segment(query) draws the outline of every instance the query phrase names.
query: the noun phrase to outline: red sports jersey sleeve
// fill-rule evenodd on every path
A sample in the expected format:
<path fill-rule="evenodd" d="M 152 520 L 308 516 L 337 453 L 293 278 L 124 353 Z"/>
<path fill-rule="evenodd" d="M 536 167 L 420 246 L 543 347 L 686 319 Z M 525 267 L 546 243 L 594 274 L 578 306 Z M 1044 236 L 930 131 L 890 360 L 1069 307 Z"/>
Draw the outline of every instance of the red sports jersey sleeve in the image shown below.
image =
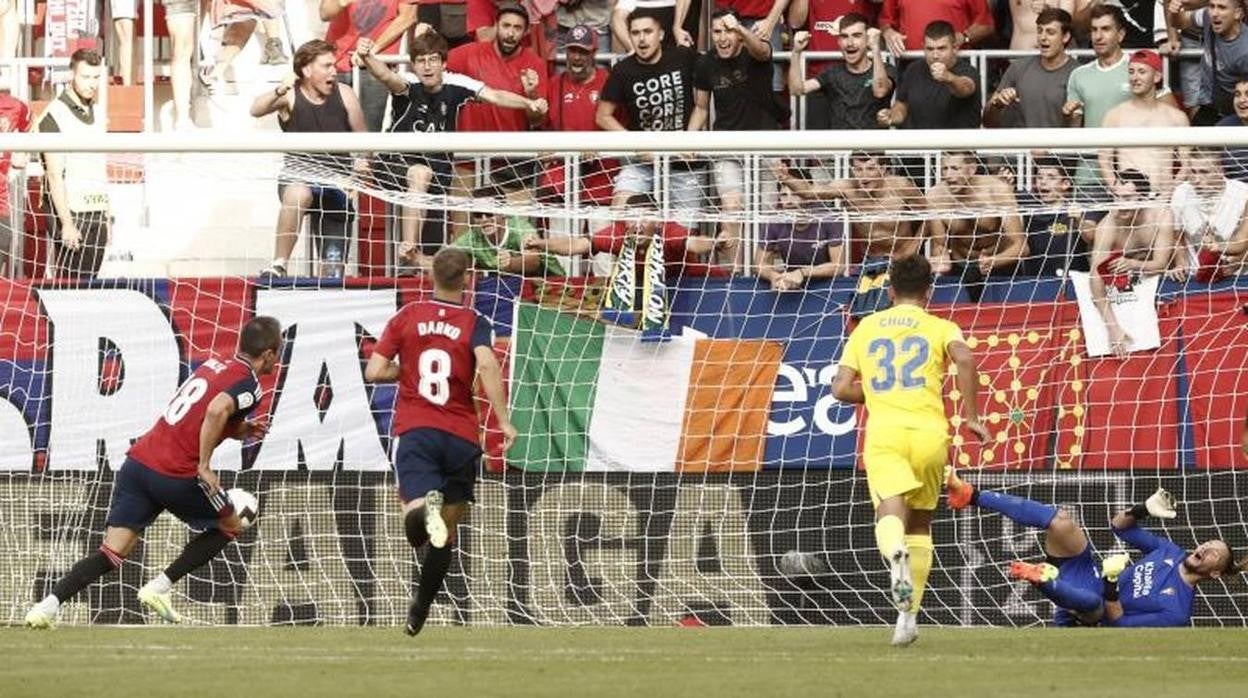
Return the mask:
<path fill-rule="evenodd" d="M 389 321 L 374 351 L 386 358 L 398 358 L 400 366 L 399 386 L 392 431 L 395 436 L 416 428 L 436 428 L 476 444 L 480 442 L 480 432 L 473 391 L 476 369 L 475 346 L 492 346 L 492 334 L 488 320 L 471 308 L 435 300 L 409 303 Z"/>
<path fill-rule="evenodd" d="M 209 405 L 215 397 L 222 393 L 229 394 L 234 400 L 236 410 L 229 424 L 234 424 L 251 412 L 260 401 L 261 393 L 258 380 L 249 363 L 238 357 L 225 361 L 210 359 L 199 366 L 180 387 L 156 424 L 133 445 L 128 453 L 130 457 L 155 471 L 174 477 L 194 477 L 198 470 L 201 428 Z"/>
<path fill-rule="evenodd" d="M 22 101 L 8 94 L 0 94 L 0 133 L 17 132 L 26 132 L 30 129 L 31 113 L 29 107 Z M 10 211 L 9 202 L 8 178 L 12 157 L 12 152 L 0 152 L 0 215 L 8 215 Z"/>

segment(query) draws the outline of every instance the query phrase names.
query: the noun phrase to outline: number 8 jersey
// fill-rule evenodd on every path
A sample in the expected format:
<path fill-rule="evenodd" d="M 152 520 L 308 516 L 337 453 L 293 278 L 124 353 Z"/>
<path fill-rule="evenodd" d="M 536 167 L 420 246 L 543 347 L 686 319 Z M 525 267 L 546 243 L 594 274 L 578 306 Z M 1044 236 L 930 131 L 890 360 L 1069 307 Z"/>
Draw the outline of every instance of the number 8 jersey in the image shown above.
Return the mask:
<path fill-rule="evenodd" d="M 198 468 L 200 447 L 200 432 L 208 406 L 218 394 L 227 393 L 234 399 L 236 409 L 225 429 L 222 440 L 232 431 L 232 427 L 249 414 L 260 401 L 261 392 L 256 375 L 247 361 L 237 356 L 225 361 L 210 359 L 199 366 L 180 387 L 156 424 L 133 445 L 128 453 L 130 457 L 157 472 L 173 477 L 196 477 Z"/>
<path fill-rule="evenodd" d="M 867 429 L 878 433 L 899 428 L 949 431 L 942 394 L 948 360 L 947 349 L 950 343 L 963 341 L 962 333 L 956 324 L 929 314 L 917 306 L 904 303 L 863 318 L 852 333 L 843 350 L 840 365 L 860 374 L 869 417 Z"/>
<path fill-rule="evenodd" d="M 392 432 L 396 436 L 413 429 L 425 427 L 442 430 L 476 444 L 480 444 L 480 428 L 474 400 L 473 386 L 476 370 L 475 348 L 481 346 L 492 349 L 493 336 L 491 323 L 472 308 L 435 299 L 407 304 L 389 321 L 374 351 L 387 359 L 398 359 L 401 371 Z"/>

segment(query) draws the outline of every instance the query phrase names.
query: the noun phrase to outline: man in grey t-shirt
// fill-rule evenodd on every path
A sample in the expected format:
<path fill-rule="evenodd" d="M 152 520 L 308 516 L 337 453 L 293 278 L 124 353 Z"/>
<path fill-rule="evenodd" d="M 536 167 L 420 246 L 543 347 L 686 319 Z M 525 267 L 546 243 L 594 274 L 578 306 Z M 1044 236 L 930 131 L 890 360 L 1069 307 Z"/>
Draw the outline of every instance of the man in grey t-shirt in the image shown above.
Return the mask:
<path fill-rule="evenodd" d="M 1204 52 L 1201 63 L 1201 76 L 1196 105 L 1189 106 L 1212 107 L 1219 118 L 1234 114 L 1233 95 L 1235 84 L 1240 78 L 1248 77 L 1248 33 L 1243 24 L 1248 13 L 1247 0 L 1210 0 L 1207 8 L 1197 11 L 1185 11 L 1167 14 L 1170 25 L 1180 30 L 1186 30 L 1200 24 L 1203 34 Z"/>
<path fill-rule="evenodd" d="M 1078 65 L 1065 51 L 1071 37 L 1071 14 L 1059 8 L 1047 7 L 1037 15 L 1037 46 L 1040 55 L 1012 61 L 987 105 L 983 115 L 984 125 L 988 127 L 1039 128 L 1057 128 L 1068 125 L 1061 108 L 1065 105 L 1069 77 Z"/>

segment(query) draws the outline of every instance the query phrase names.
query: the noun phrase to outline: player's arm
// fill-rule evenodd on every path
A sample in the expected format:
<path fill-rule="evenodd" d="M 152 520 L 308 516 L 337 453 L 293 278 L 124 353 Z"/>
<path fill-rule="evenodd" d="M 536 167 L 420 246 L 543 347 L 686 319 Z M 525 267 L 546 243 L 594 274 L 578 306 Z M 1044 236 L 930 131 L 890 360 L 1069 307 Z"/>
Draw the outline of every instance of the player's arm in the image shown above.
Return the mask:
<path fill-rule="evenodd" d="M 616 118 L 615 114 L 617 107 L 616 103 L 612 102 L 600 97 L 597 106 L 595 114 L 595 122 L 598 128 L 607 131 L 627 131 L 626 127 Z"/>
<path fill-rule="evenodd" d="M 851 185 L 848 180 L 840 179 L 825 183 L 817 184 L 801 178 L 794 177 L 785 164 L 781 161 L 775 161 L 772 166 L 772 171 L 778 183 L 788 187 L 794 194 L 804 199 L 830 200 L 843 199 Z"/>
<path fill-rule="evenodd" d="M 860 327 L 852 333 L 846 343 L 838 366 L 838 370 L 831 387 L 834 398 L 844 403 L 859 404 L 865 403 L 865 396 L 860 378 L 861 374 L 858 356 L 858 346 L 862 343 Z"/>
<path fill-rule="evenodd" d="M 977 366 L 972 351 L 962 338 L 960 332 L 947 344 L 948 356 L 957 369 L 956 383 L 961 395 L 962 416 L 966 427 L 982 441 L 987 442 L 989 438 L 988 432 L 980 420 L 978 410 L 978 398 L 979 384 Z"/>
<path fill-rule="evenodd" d="M 513 445 L 518 432 L 511 422 L 502 375 L 502 371 L 494 351 L 494 336 L 492 325 L 485 317 L 478 315 L 472 332 L 471 345 L 476 366 L 476 373 L 483 391 L 497 420 L 504 437 L 502 448 L 504 454 Z"/>
<path fill-rule="evenodd" d="M 1110 212 L 1097 226 L 1090 256 L 1090 264 L 1092 269 L 1097 269 L 1107 258 L 1113 250 L 1117 235 L 1114 219 L 1114 215 Z M 1096 309 L 1108 328 L 1117 328 L 1117 320 L 1108 302 L 1105 284 L 1099 273 L 1092 273 L 1089 277 L 1091 295 Z M 1111 342 L 1113 334 L 1111 330 Z"/>
<path fill-rule="evenodd" d="M 840 402 L 855 404 L 865 404 L 865 395 L 857 371 L 842 364 L 838 367 L 838 371 L 832 385 L 833 396 Z"/>
<path fill-rule="evenodd" d="M 389 320 L 381 336 L 374 346 L 373 351 L 365 367 L 364 380 L 369 383 L 394 382 L 398 380 L 400 375 L 400 368 L 395 358 L 397 357 L 402 339 L 402 310 L 400 313 Z"/>
<path fill-rule="evenodd" d="M 210 497 L 220 490 L 219 479 L 211 467 L 211 457 L 217 446 L 225 436 L 229 420 L 235 413 L 237 406 L 235 398 L 227 392 L 221 392 L 214 397 L 208 406 L 200 429 L 198 477 L 208 488 Z"/>
<path fill-rule="evenodd" d="M 1150 552 L 1167 543 L 1166 539 L 1156 535 L 1139 526 L 1140 522 L 1150 516 L 1171 519 L 1177 516 L 1173 498 L 1165 489 L 1159 489 L 1144 502 L 1116 514 L 1111 521 L 1111 527 L 1114 534 L 1121 540 L 1146 553 Z"/>
<path fill-rule="evenodd" d="M 400 370 L 399 363 L 375 349 L 365 367 L 364 376 L 365 381 L 370 383 L 393 382 L 399 380 Z"/>

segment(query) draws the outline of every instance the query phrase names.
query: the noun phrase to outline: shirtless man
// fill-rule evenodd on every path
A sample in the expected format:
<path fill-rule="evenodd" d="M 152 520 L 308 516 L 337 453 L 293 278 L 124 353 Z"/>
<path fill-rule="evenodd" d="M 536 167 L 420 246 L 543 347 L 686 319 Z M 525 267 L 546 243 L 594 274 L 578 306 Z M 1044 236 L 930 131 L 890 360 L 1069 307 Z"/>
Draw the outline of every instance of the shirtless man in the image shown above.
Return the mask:
<path fill-rule="evenodd" d="M 1176 186 L 1170 201 L 1175 228 L 1176 249 L 1173 263 L 1167 277 L 1182 282 L 1191 276 L 1201 283 L 1211 283 L 1227 273 L 1238 273 L 1248 248 L 1248 183 L 1227 178 L 1223 173 L 1220 150 L 1211 148 L 1195 148 L 1186 163 L 1187 179 Z"/>
<path fill-rule="evenodd" d="M 1119 358 L 1126 357 L 1131 338 L 1118 323 L 1108 300 L 1106 289 L 1107 281 L 1130 281 L 1131 277 L 1162 273 L 1169 267 L 1175 244 L 1172 215 L 1165 205 L 1145 204 L 1151 193 L 1149 179 L 1136 169 L 1121 170 L 1110 187 L 1116 202 L 1136 204 L 1115 210 L 1098 224 L 1094 238 L 1091 263 L 1090 287 L 1094 303 L 1106 326 L 1113 354 Z"/>
<path fill-rule="evenodd" d="M 1129 58 L 1128 79 L 1131 96 L 1128 100 L 1110 109 L 1103 122 L 1102 127 L 1188 127 L 1190 121 L 1181 110 L 1157 98 L 1157 90 L 1162 78 L 1163 63 L 1160 56 L 1153 50 L 1138 50 Z M 1168 197 L 1174 188 L 1176 164 L 1186 162 L 1187 148 L 1122 148 L 1101 150 L 1098 157 L 1101 174 L 1106 182 L 1114 182 L 1116 171 L 1133 169 L 1147 175 L 1152 191 Z"/>
<path fill-rule="evenodd" d="M 778 182 L 805 199 L 842 200 L 851 212 L 851 216 L 870 216 L 874 214 L 918 211 L 916 204 L 921 205 L 922 195 L 908 178 L 888 172 L 883 163 L 884 155 L 878 152 L 854 151 L 850 156 L 850 177 L 826 183 L 813 183 L 795 176 L 781 163 L 773 164 L 773 170 Z M 851 232 L 854 242 L 865 242 L 865 260 L 900 258 L 918 252 L 922 238 L 921 221 L 885 218 L 851 222 Z M 852 265 L 864 260 L 851 260 Z"/>
<path fill-rule="evenodd" d="M 1026 237 L 1013 189 L 998 176 L 979 174 L 979 164 L 975 155 L 967 151 L 949 151 L 944 154 L 942 162 L 942 180 L 929 191 L 927 198 L 929 212 L 954 211 L 983 211 L 981 215 L 966 217 L 936 218 L 927 221 L 931 235 L 930 257 L 933 271 L 938 274 L 954 273 L 960 276 L 972 301 L 978 302 L 982 294 L 984 280 L 990 275 L 1009 275 L 1026 253 Z"/>
<path fill-rule="evenodd" d="M 1062 9 L 1074 16 L 1076 10 L 1077 0 L 1009 0 L 1013 26 L 1013 30 L 1009 49 L 1014 50 L 1034 50 L 1037 44 L 1037 30 L 1036 19 L 1039 13 L 1047 7 Z M 1082 4 L 1091 4 L 1086 1 Z"/>

